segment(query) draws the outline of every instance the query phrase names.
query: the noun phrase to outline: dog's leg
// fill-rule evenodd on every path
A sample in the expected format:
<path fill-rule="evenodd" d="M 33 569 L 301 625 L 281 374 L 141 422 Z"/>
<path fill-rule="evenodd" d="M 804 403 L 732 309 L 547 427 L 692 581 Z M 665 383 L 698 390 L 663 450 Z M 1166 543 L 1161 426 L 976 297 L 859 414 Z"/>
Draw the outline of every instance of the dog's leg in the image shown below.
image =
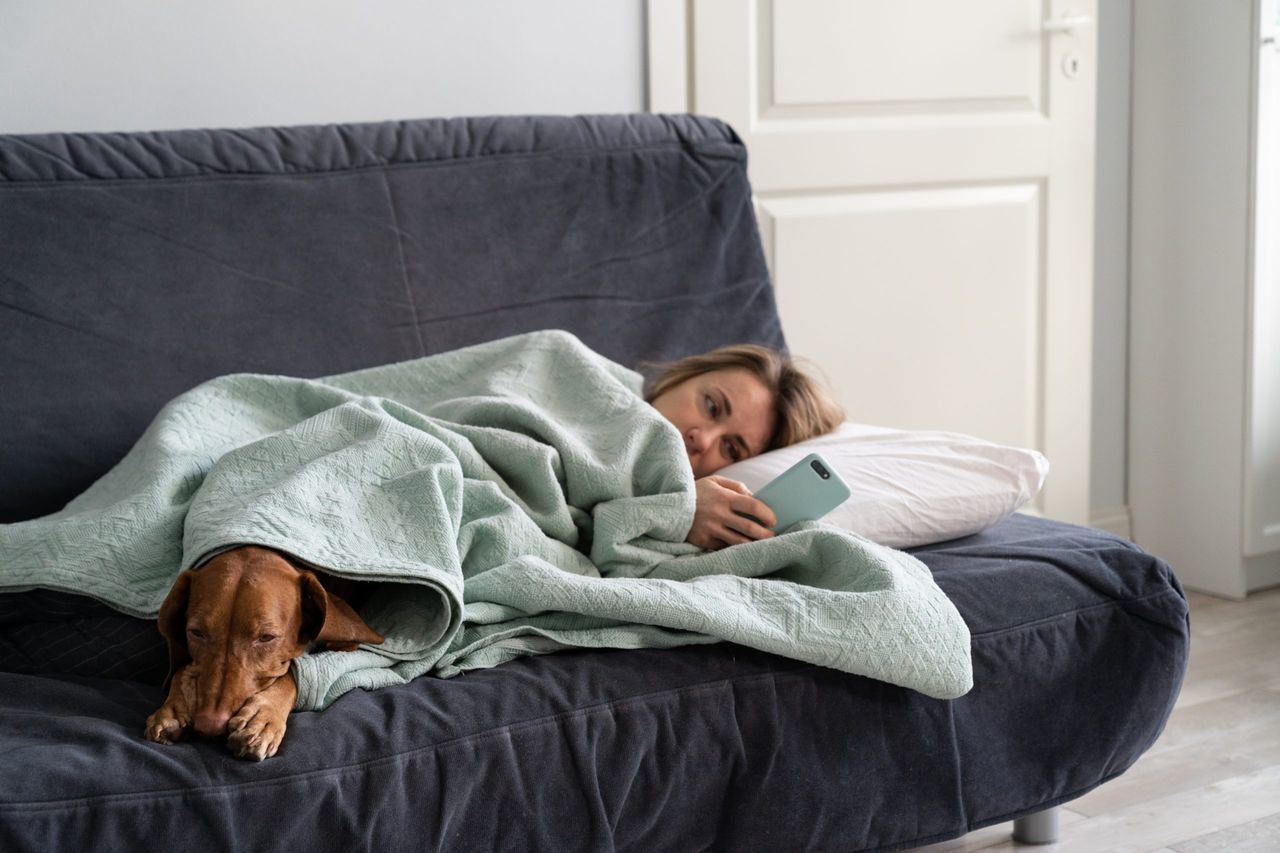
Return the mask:
<path fill-rule="evenodd" d="M 263 690 L 249 697 L 244 704 L 228 721 L 228 747 L 237 758 L 250 758 L 260 761 L 276 754 L 284 736 L 288 717 L 294 706 L 297 695 L 297 687 L 291 670 Z"/>
<path fill-rule="evenodd" d="M 167 698 L 163 705 L 147 718 L 144 734 L 146 738 L 157 743 L 172 744 L 180 740 L 190 732 L 192 724 L 192 709 L 194 705 L 194 674 L 191 666 L 187 665 L 177 671 L 172 680 Z"/>

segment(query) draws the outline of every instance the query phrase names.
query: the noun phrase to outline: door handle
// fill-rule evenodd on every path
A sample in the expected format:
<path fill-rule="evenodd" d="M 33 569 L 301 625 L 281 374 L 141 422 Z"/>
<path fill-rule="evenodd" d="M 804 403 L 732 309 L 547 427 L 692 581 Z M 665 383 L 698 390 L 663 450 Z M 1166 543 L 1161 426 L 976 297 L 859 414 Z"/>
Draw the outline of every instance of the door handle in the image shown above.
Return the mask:
<path fill-rule="evenodd" d="M 1075 14 L 1067 11 L 1062 17 L 1054 19 L 1046 19 L 1042 24 L 1042 30 L 1046 33 L 1069 33 L 1081 28 L 1087 27 L 1093 24 L 1092 16 L 1085 14 Z"/>

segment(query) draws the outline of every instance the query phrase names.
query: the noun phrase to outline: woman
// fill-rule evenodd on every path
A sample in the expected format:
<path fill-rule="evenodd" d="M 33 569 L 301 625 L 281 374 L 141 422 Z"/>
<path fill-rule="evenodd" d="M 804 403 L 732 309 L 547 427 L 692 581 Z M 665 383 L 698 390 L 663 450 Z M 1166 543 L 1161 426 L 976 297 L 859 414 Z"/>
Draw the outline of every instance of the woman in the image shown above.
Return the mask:
<path fill-rule="evenodd" d="M 686 541 L 706 549 L 717 549 L 775 535 L 768 529 L 776 520 L 770 508 L 752 497 L 745 484 L 713 473 L 736 461 L 832 431 L 844 418 L 844 412 L 817 381 L 799 369 L 787 354 L 758 345 L 732 345 L 670 363 L 648 389 L 644 398 L 674 425 L 683 437 L 696 480 L 697 509 Z"/>

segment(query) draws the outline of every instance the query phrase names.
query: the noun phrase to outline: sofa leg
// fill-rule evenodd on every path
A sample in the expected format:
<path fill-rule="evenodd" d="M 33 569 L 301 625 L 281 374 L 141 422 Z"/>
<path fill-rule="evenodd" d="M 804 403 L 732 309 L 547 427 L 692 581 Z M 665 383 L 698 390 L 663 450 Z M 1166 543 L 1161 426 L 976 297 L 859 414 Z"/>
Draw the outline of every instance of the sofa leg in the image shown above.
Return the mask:
<path fill-rule="evenodd" d="M 1015 819 L 1013 830 L 1013 838 L 1017 843 L 1037 845 L 1054 843 L 1059 840 L 1058 808 L 1054 807 L 1040 812 Z"/>

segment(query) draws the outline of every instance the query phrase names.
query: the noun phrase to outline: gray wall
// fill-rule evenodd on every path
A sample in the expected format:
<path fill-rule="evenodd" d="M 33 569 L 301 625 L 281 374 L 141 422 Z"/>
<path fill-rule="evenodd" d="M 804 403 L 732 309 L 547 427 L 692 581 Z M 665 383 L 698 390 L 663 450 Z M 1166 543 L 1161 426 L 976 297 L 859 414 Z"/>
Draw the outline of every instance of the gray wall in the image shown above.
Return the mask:
<path fill-rule="evenodd" d="M 378 0 L 372 3 L 355 0 L 0 0 L 0 132 L 90 131 L 299 124 L 470 114 L 624 112 L 645 109 L 644 0 Z M 1131 0 L 1100 0 L 1092 506 L 1104 511 L 1125 505 L 1129 114 Z"/>
<path fill-rule="evenodd" d="M 1127 453 L 1127 373 L 1129 250 L 1129 190 L 1132 0 L 1099 0 L 1096 180 L 1095 207 L 1095 302 L 1092 434 L 1091 507 L 1103 513 L 1127 505 L 1126 463 Z"/>
<path fill-rule="evenodd" d="M 641 111 L 645 106 L 643 0 L 235 0 L 0 0 L 0 132 L 99 131 L 303 124 L 454 115 Z"/>

